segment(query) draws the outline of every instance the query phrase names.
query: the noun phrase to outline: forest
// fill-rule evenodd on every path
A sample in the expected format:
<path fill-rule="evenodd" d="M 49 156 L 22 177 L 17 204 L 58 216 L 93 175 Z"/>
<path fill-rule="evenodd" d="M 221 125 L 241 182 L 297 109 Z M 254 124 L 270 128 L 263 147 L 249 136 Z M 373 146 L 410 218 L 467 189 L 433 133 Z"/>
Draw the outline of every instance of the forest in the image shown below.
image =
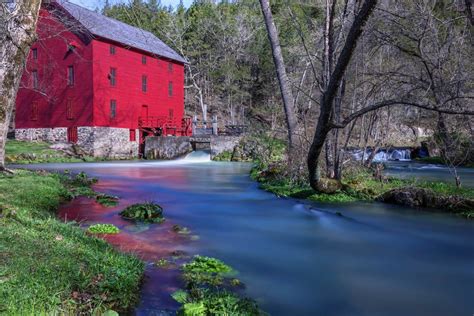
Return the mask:
<path fill-rule="evenodd" d="M 348 158 L 346 153 L 352 148 L 373 148 L 374 155 L 378 149 L 400 146 L 416 147 L 425 146 L 454 170 L 457 165 L 473 164 L 474 64 L 472 5 L 470 1 L 310 1 L 272 1 L 270 8 L 268 1 L 233 1 L 194 1 L 188 9 L 181 4 L 175 8 L 162 6 L 156 1 L 110 5 L 108 1 L 103 9 L 104 14 L 152 32 L 180 53 L 189 63 L 186 68 L 186 110 L 189 115 L 198 115 L 203 122 L 208 122 L 211 115 L 217 115 L 223 125 L 247 125 L 252 133 L 264 133 L 285 141 L 289 146 L 287 176 L 298 182 L 309 181 L 315 190 L 340 185 L 322 178 L 341 180 Z M 266 26 L 262 13 L 265 3 L 269 14 L 265 14 Z M 268 25 L 274 25 L 272 39 Z M 371 165 L 373 155 L 364 162 Z"/>

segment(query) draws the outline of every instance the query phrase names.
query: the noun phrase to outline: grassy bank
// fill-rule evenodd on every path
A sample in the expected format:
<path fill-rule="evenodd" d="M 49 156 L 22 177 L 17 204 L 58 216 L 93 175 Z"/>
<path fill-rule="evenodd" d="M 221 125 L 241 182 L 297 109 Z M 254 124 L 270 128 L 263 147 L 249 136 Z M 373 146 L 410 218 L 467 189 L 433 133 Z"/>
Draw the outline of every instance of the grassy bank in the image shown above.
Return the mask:
<path fill-rule="evenodd" d="M 73 223 L 64 223 L 56 218 L 55 212 L 60 203 L 79 192 L 87 192 L 87 186 L 82 179 L 72 181 L 58 175 L 38 172 L 16 171 L 14 175 L 0 174 L 0 314 L 15 315 L 60 314 L 89 314 L 98 313 L 111 309 L 119 311 L 132 307 L 137 300 L 144 267 L 141 261 L 132 256 L 119 253 L 103 240 L 88 236 L 83 230 Z"/>
<path fill-rule="evenodd" d="M 50 144 L 46 142 L 32 142 L 12 140 L 8 140 L 6 144 L 6 162 L 12 164 L 44 163 L 76 162 L 92 161 L 96 161 L 99 159 L 85 155 L 80 155 L 50 148 Z"/>
<path fill-rule="evenodd" d="M 343 188 L 334 194 L 316 193 L 309 185 L 296 183 L 292 182 L 288 179 L 277 175 L 275 170 L 263 169 L 261 164 L 256 164 L 251 173 L 252 178 L 260 183 L 261 188 L 267 191 L 274 193 L 279 196 L 306 199 L 313 201 L 324 202 L 343 202 L 366 201 L 374 201 L 387 192 L 395 189 L 412 188 L 419 188 L 428 190 L 435 193 L 438 196 L 450 197 L 454 196 L 467 199 L 474 199 L 474 189 L 470 188 L 458 188 L 453 184 L 442 182 L 423 181 L 412 179 L 400 179 L 391 177 L 387 177 L 382 181 L 375 179 L 371 173 L 366 170 L 361 170 L 348 172 L 342 180 Z M 474 210 L 458 212 L 462 215 L 468 218 L 474 218 Z M 454 205 L 452 211 L 457 212 Z"/>

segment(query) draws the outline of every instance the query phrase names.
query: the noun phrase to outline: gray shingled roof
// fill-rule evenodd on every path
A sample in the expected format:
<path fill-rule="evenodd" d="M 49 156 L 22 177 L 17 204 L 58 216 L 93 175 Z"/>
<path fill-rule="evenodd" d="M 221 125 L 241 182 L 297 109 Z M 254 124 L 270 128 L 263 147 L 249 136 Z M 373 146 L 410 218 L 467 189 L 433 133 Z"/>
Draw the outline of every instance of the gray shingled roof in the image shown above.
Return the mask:
<path fill-rule="evenodd" d="M 180 62 L 186 63 L 185 59 L 150 32 L 137 28 L 87 9 L 72 3 L 65 1 L 57 1 L 61 6 L 86 29 L 91 33 L 96 36 L 104 38 L 121 43 L 125 45 L 145 51 Z"/>

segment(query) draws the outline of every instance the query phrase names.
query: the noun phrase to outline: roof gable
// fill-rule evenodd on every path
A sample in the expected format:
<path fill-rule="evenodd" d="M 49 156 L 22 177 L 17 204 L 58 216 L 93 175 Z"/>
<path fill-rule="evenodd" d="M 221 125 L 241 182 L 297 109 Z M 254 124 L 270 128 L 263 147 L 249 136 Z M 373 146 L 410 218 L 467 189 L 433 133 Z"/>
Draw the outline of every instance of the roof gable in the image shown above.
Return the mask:
<path fill-rule="evenodd" d="M 138 49 L 186 64 L 186 60 L 152 33 L 105 16 L 69 2 L 65 1 L 57 1 L 58 4 L 70 15 L 76 20 L 89 32 L 95 36 L 111 40 Z"/>

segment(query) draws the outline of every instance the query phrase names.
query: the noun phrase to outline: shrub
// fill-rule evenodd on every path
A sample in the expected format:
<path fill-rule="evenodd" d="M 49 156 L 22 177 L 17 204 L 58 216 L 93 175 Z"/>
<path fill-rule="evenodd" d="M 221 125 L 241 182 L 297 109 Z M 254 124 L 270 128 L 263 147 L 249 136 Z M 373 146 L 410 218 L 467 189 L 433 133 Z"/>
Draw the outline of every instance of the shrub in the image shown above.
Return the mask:
<path fill-rule="evenodd" d="M 139 221 L 147 223 L 162 223 L 164 220 L 162 207 L 155 203 L 151 202 L 141 203 L 131 205 L 124 209 L 120 214 L 124 219 Z"/>

